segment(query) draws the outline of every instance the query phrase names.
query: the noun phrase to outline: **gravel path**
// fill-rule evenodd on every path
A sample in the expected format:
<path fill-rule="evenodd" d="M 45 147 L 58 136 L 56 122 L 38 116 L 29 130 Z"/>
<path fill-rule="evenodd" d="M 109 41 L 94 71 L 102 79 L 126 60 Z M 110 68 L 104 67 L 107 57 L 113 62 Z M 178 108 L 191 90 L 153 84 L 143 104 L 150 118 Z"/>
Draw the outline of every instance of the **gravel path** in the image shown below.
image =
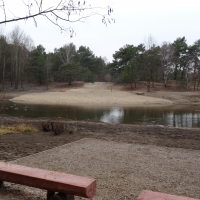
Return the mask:
<path fill-rule="evenodd" d="M 152 145 L 134 144 L 130 144 L 122 142 L 109 141 L 87 138 L 35 154 L 13 161 L 13 163 L 34 167 L 64 172 L 84 176 L 92 177 L 97 179 L 97 194 L 93 200 L 109 200 L 113 199 L 118 200 L 136 200 L 140 192 L 145 189 L 167 193 L 186 196 L 196 198 L 200 198 L 200 150 L 185 149 L 168 147 L 160 147 Z M 0 199 L 9 200 L 17 200 L 15 199 L 28 200 L 45 199 L 45 191 L 8 183 L 6 183 L 5 188 L 1 189 L 0 195 Z M 83 198 L 76 197 L 76 200 L 83 199 Z"/>

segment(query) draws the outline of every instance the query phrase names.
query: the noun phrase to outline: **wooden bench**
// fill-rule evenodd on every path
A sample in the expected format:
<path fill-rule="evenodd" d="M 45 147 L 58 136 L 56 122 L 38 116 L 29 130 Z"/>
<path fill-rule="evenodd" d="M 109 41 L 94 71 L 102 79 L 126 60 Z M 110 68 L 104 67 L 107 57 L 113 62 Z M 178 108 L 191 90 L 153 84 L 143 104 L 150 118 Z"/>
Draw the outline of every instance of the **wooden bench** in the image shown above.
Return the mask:
<path fill-rule="evenodd" d="M 161 193 L 159 192 L 155 192 L 147 190 L 144 190 L 140 195 L 137 200 L 200 200 L 198 199 L 197 199 L 186 197 L 173 195 Z"/>
<path fill-rule="evenodd" d="M 47 190 L 47 200 L 63 200 L 74 199 L 74 195 L 82 197 L 91 198 L 95 196 L 96 190 L 96 180 L 92 178 L 83 177 L 59 172 L 51 171 L 35 168 L 28 167 L 14 164 L 4 162 L 0 162 L 0 186 L 2 186 L 4 181 L 15 183 L 28 186 Z M 56 194 L 54 193 L 59 192 Z"/>

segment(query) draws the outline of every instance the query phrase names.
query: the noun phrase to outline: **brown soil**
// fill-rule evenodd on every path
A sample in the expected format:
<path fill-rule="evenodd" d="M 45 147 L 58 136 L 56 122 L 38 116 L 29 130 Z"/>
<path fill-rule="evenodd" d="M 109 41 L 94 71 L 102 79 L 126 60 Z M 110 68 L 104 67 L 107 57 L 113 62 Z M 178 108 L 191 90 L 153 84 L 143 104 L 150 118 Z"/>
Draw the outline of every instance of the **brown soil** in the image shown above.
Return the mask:
<path fill-rule="evenodd" d="M 45 150 L 68 143 L 79 140 L 85 138 L 92 138 L 122 142 L 144 144 L 150 144 L 158 146 L 172 147 L 179 148 L 191 149 L 200 150 L 200 138 L 199 129 L 159 127 L 159 126 L 126 125 L 114 125 L 110 124 L 85 121 L 81 121 L 77 122 L 51 119 L 51 120 L 65 123 L 68 127 L 72 126 L 75 127 L 73 134 L 69 134 L 67 130 L 63 133 L 57 136 L 54 136 L 53 132 L 42 132 L 42 123 L 46 119 L 29 119 L 17 118 L 5 116 L 1 116 L 0 120 L 4 125 L 8 125 L 18 123 L 26 123 L 35 125 L 40 131 L 36 133 L 24 133 L 22 134 L 12 133 L 0 136 L 0 160 L 9 161 Z"/>
<path fill-rule="evenodd" d="M 6 116 L 1 116 L 0 118 L 1 124 L 8 125 L 24 122 L 36 126 L 40 131 L 36 133 L 12 133 L 0 136 L 0 161 L 11 161 L 46 150 L 79 140 L 84 138 L 99 139 L 106 141 L 111 141 L 118 142 L 122 145 L 124 144 L 147 145 L 149 149 L 160 147 L 167 147 L 174 151 L 173 148 L 178 148 L 182 151 L 192 152 L 194 150 L 200 150 L 200 138 L 199 129 L 192 129 L 174 128 L 154 126 L 124 125 L 116 125 L 86 121 L 81 121 L 77 122 L 71 121 L 67 121 L 60 119 L 31 119 L 17 118 Z M 1 190 L 0 195 L 4 200 L 10 200 L 13 195 L 17 197 L 16 199 L 20 198 L 25 200 L 30 199 L 34 200 L 38 199 L 28 192 L 21 192 L 22 188 L 11 190 L 11 195 L 9 188 L 13 186 L 7 185 L 5 189 Z M 42 132 L 42 123 L 49 120 L 58 121 L 66 124 L 66 130 L 61 134 L 56 136 L 51 132 Z M 136 199 L 136 195 L 143 189 L 144 183 L 139 181 L 135 187 L 135 191 L 137 191 L 133 196 L 126 199 Z M 191 193 L 184 193 L 185 189 L 183 188 L 178 194 L 199 198 L 199 194 L 194 191 L 192 194 L 193 188 L 187 191 Z M 72 135 L 68 131 L 70 127 L 75 127 Z M 166 191 L 166 188 L 159 186 L 160 191 Z M 119 182 L 122 191 L 124 190 L 123 183 Z M 173 192 L 175 191 L 170 189 L 166 192 Z M 112 180 L 109 180 L 110 184 L 113 185 Z M 119 199 L 125 199 L 124 195 Z M 109 195 L 117 196 L 115 193 Z M 174 180 L 179 181 L 178 177 Z M 190 157 L 191 160 L 196 158 Z M 23 194 L 23 198 L 19 197 Z M 158 189 L 152 188 L 157 191 Z M 152 173 L 156 173 L 156 171 Z"/>

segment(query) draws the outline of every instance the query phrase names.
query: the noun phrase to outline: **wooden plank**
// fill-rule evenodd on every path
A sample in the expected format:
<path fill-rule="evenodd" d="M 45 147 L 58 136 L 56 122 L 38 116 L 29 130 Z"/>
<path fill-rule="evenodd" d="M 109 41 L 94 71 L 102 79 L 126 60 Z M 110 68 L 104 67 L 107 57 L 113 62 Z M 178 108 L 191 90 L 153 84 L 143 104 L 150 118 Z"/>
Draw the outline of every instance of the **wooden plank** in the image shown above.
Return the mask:
<path fill-rule="evenodd" d="M 200 200 L 198 199 L 197 199 L 186 197 L 173 195 L 161 193 L 159 192 L 155 192 L 147 190 L 144 190 L 140 195 L 137 200 Z"/>
<path fill-rule="evenodd" d="M 92 178 L 90 178 L 79 176 L 64 173 L 46 170 L 35 168 L 28 167 L 14 164 L 2 162 L 0 162 L 0 181 L 5 181 L 20 184 L 47 190 L 49 191 L 60 192 L 73 195 L 84 197 L 91 198 L 95 195 L 96 191 L 96 180 Z"/>

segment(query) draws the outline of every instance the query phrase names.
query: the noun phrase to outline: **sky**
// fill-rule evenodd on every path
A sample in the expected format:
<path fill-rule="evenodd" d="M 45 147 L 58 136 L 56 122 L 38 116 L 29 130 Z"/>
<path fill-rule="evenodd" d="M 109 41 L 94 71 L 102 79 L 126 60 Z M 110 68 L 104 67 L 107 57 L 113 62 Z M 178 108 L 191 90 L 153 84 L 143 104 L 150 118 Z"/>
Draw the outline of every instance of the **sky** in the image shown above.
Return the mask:
<path fill-rule="evenodd" d="M 15 26 L 17 26 L 33 39 L 35 47 L 40 44 L 43 45 L 47 52 L 53 52 L 55 48 L 60 48 L 65 44 L 74 43 L 78 49 L 81 45 L 91 48 L 89 49 L 97 56 L 106 57 L 108 62 L 112 62 L 113 54 L 126 44 L 138 46 L 137 45 L 145 42 L 150 35 L 155 39 L 157 45 L 161 45 L 164 41 L 169 42 L 173 42 L 176 38 L 185 36 L 188 44 L 192 45 L 196 40 L 200 39 L 200 0 L 120 0 L 87 0 L 93 6 L 100 6 L 106 8 L 109 4 L 113 9 L 112 17 L 115 19 L 115 23 L 110 24 L 106 27 L 102 22 L 101 16 L 93 16 L 89 18 L 84 22 L 68 23 L 65 24 L 66 27 L 72 27 L 76 34 L 74 37 L 70 38 L 69 34 L 61 33 L 60 29 L 43 17 L 36 18 L 37 24 L 37 28 L 32 20 L 8 23 L 0 26 L 5 34 L 10 32 Z M 25 14 L 25 8 L 22 0 L 4 0 L 8 13 L 11 17 L 11 12 L 18 16 Z M 43 0 L 44 3 L 51 4 L 51 0 Z M 102 9 L 98 12 L 107 13 L 107 9 Z M 3 14 L 1 10 L 0 17 L 1 22 L 3 19 Z M 55 3 L 58 0 L 54 0 Z"/>

